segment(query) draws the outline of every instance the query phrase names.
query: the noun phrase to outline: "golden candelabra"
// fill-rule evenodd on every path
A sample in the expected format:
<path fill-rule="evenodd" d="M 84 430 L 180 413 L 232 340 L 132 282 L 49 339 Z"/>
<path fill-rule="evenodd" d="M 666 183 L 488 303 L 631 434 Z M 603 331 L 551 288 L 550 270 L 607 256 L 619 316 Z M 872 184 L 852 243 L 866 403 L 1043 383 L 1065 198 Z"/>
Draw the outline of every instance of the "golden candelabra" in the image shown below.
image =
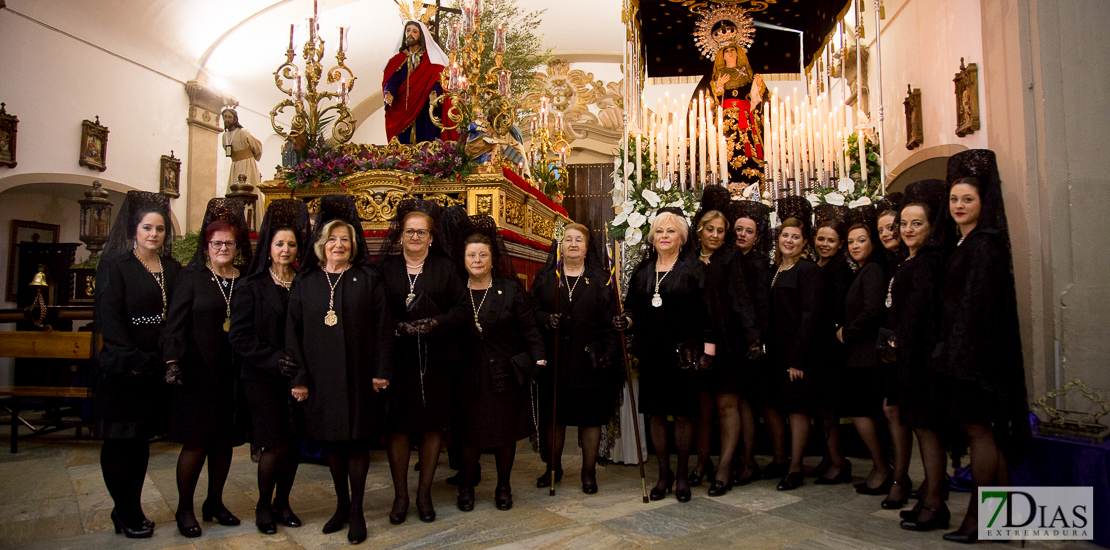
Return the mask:
<path fill-rule="evenodd" d="M 347 105 L 356 78 L 344 62 L 347 36 L 344 27 L 340 27 L 338 46 L 336 56 L 336 65 L 327 71 L 327 84 L 340 83 L 336 91 L 317 91 L 323 72 L 324 41 L 320 36 L 316 2 L 314 1 L 313 15 L 308 21 L 308 38 L 303 47 L 302 54 L 304 61 L 303 71 L 294 64 L 294 25 L 290 24 L 290 39 L 285 62 L 274 72 L 276 88 L 289 97 L 278 103 L 270 112 L 272 127 L 276 133 L 286 139 L 292 141 L 297 149 L 315 145 L 328 122 L 332 122 L 331 136 L 336 143 L 342 144 L 350 140 L 354 132 L 356 122 Z M 288 133 L 277 121 L 277 116 L 290 106 L 294 107 L 295 111 Z M 324 117 L 333 112 L 334 121 L 330 121 Z M 325 101 L 334 101 L 333 105 L 323 106 Z"/>
<path fill-rule="evenodd" d="M 431 98 L 429 113 L 434 124 L 442 130 L 453 130 L 466 131 L 466 125 L 473 121 L 487 120 L 492 135 L 498 137 L 507 135 L 515 120 L 515 108 L 510 99 L 511 72 L 503 66 L 506 31 L 500 23 L 496 28 L 494 42 L 494 66 L 483 74 L 481 67 L 481 55 L 485 48 L 485 38 L 481 28 L 483 0 L 466 0 L 462 6 L 461 20 L 452 24 L 447 30 L 446 47 L 451 65 L 440 75 L 444 95 Z M 446 98 L 451 101 L 444 121 L 438 114 Z"/>

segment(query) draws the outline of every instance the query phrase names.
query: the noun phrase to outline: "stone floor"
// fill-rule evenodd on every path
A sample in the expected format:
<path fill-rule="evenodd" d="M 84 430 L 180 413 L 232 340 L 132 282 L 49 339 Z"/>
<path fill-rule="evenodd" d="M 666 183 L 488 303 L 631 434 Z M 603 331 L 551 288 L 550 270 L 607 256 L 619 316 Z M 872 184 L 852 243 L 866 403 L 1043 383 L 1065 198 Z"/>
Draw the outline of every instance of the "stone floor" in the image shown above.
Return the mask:
<path fill-rule="evenodd" d="M 810 483 L 792 492 L 778 492 L 771 480 L 736 489 L 722 498 L 708 498 L 704 487 L 694 489 L 694 499 L 682 505 L 672 497 L 643 505 L 637 467 L 613 465 L 598 468 L 599 494 L 583 495 L 577 482 L 580 458 L 566 457 L 567 476 L 553 497 L 533 484 L 545 467 L 526 443 L 522 442 L 513 473 L 515 506 L 510 512 L 497 511 L 493 504 L 493 482 L 479 485 L 476 510 L 464 514 L 455 508 L 455 489 L 442 480 L 451 474 L 442 455 L 433 493 L 439 519 L 430 525 L 418 521 L 414 503 L 407 523 L 392 527 L 387 518 L 393 495 L 385 452 L 373 452 L 366 503 L 369 537 L 364 548 L 501 548 L 505 549 L 594 548 L 609 550 L 638 548 L 757 549 L 904 549 L 958 547 L 941 539 L 941 532 L 915 533 L 899 529 L 897 512 L 880 510 L 881 497 L 857 496 L 849 485 L 817 486 Z M 244 521 L 233 529 L 202 521 L 203 537 L 188 540 L 177 534 L 172 513 L 176 506 L 175 468 L 178 446 L 167 443 L 154 444 L 143 498 L 145 513 L 158 524 L 152 539 L 129 540 L 113 533 L 109 515 L 113 505 L 101 478 L 98 441 L 72 438 L 72 431 L 21 442 L 18 455 L 0 451 L 0 548 L 78 549 L 83 550 L 132 548 L 277 549 L 346 547 L 345 531 L 325 536 L 319 530 L 334 509 L 334 493 L 326 465 L 302 464 L 292 495 L 292 506 L 306 524 L 298 529 L 281 528 L 274 536 L 259 535 L 253 524 L 257 472 L 246 447 L 237 448 L 223 502 Z M 1074 542 L 1029 542 L 1029 548 L 1097 549 L 1093 544 Z M 969 495 L 954 493 L 949 504 L 958 525 Z M 853 460 L 858 481 L 871 465 L 867 461 Z M 483 471 L 493 476 L 493 456 L 483 456 Z M 202 476 L 197 493 L 197 510 L 205 494 L 206 478 Z M 913 464 L 911 478 L 921 480 L 920 464 Z M 2 430 L 0 448 L 8 448 L 7 430 Z M 649 461 L 648 475 L 651 479 L 656 468 Z M 411 474 L 410 486 L 415 487 L 416 473 Z"/>

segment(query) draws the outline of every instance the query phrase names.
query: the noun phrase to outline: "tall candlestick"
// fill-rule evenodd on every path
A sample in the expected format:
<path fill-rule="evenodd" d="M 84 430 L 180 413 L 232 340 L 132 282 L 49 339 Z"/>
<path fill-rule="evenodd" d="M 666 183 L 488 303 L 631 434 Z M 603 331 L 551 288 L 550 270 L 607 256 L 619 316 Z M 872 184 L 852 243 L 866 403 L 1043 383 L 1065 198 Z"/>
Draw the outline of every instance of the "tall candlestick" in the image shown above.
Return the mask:
<path fill-rule="evenodd" d="M 636 185 L 642 185 L 642 152 L 641 135 L 637 133 L 636 138 Z"/>
<path fill-rule="evenodd" d="M 655 149 L 656 120 L 654 114 L 652 114 L 649 119 L 647 132 L 648 142 L 648 152 L 649 150 L 648 160 L 649 170 L 655 169 L 656 164 Z"/>
<path fill-rule="evenodd" d="M 699 156 L 699 183 L 703 189 L 706 183 L 707 139 L 707 131 L 705 118 L 702 115 L 699 119 L 699 144 L 698 148 Z"/>

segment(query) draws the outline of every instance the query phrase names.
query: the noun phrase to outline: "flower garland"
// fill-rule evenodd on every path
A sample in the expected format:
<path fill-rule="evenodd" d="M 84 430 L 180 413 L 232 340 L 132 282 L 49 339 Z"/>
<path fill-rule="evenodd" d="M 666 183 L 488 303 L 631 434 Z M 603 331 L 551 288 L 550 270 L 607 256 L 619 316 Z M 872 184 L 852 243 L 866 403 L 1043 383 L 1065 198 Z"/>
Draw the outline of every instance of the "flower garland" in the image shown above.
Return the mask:
<path fill-rule="evenodd" d="M 613 206 L 619 209 L 619 213 L 608 225 L 608 233 L 610 237 L 622 240 L 628 247 L 634 247 L 649 237 L 650 225 L 655 219 L 658 209 L 664 207 L 679 207 L 689 223 L 700 206 L 701 190 L 682 191 L 668 179 L 659 180 L 658 175 L 651 167 L 650 155 L 645 140 L 640 143 L 641 159 L 641 182 L 635 176 L 635 163 L 630 161 L 625 166 L 621 167 L 621 151 L 615 151 L 614 168 L 612 175 L 613 187 L 612 192 Z M 626 170 L 627 171 L 630 188 L 626 196 L 623 184 Z M 627 151 L 636 151 L 635 137 L 631 137 Z"/>
<path fill-rule="evenodd" d="M 460 144 L 454 141 L 433 141 L 412 145 L 405 154 L 388 146 L 363 145 L 342 149 L 330 147 L 311 148 L 301 163 L 284 171 L 284 186 L 294 189 L 323 186 L 338 186 L 346 190 L 344 178 L 352 174 L 373 170 L 400 170 L 435 179 L 456 179 L 464 177 L 469 171 L 471 163 Z"/>

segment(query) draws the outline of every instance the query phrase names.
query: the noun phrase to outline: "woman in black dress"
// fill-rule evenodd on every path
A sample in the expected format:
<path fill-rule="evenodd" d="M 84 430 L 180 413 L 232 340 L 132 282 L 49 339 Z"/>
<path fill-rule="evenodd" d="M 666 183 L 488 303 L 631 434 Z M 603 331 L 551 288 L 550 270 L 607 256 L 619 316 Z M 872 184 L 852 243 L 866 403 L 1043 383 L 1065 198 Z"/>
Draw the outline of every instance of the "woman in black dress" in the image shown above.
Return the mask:
<path fill-rule="evenodd" d="M 674 417 L 674 443 L 678 456 L 678 472 L 687 472 L 693 436 L 693 422 L 699 414 L 699 389 L 696 371 L 709 371 L 716 351 L 703 294 L 705 272 L 703 263 L 681 259 L 681 251 L 689 236 L 685 218 L 668 211 L 658 214 L 651 225 L 651 249 L 634 270 L 629 282 L 624 315 L 614 319 L 617 330 L 632 329 L 636 339 L 636 355 L 639 359 L 640 381 L 639 412 L 647 416 L 658 469 L 658 480 L 650 495 L 651 500 L 662 500 L 675 484 L 677 478 L 670 467 L 666 421 L 668 416 Z M 679 475 L 675 495 L 680 502 L 688 502 L 691 497 L 689 477 Z"/>
<path fill-rule="evenodd" d="M 703 480 L 723 477 L 722 483 L 713 491 L 713 496 L 724 495 L 729 478 L 731 459 L 739 439 L 740 425 L 739 411 L 735 405 L 735 368 L 722 373 L 728 361 L 723 345 L 718 351 L 714 371 L 698 373 L 700 410 L 695 425 L 695 446 L 698 459 L 693 470 L 688 473 L 691 487 L 701 486 Z M 689 262 L 699 261 L 705 265 L 705 288 L 703 294 L 713 327 L 723 327 L 731 308 L 717 307 L 727 303 L 728 292 L 727 283 L 736 249 L 728 236 L 731 223 L 725 214 L 731 197 L 727 187 L 712 184 L 703 190 L 701 208 L 694 216 L 691 226 L 694 230 L 692 237 L 693 245 L 684 255 L 683 260 Z M 721 437 L 721 460 L 729 459 L 722 471 L 715 472 L 710 456 L 714 421 L 720 409 Z M 724 396 L 724 403 L 718 408 L 718 396 Z"/>
<path fill-rule="evenodd" d="M 392 525 L 405 522 L 409 503 L 408 474 L 411 440 L 418 440 L 420 470 L 416 504 L 422 522 L 432 522 L 436 516 L 430 493 L 445 430 L 449 429 L 452 380 L 460 359 L 457 332 L 468 320 L 466 291 L 452 263 L 439 246 L 436 228 L 441 210 L 435 203 L 413 199 L 400 202 L 390 230 L 378 255 L 376 267 L 381 276 L 399 336 L 394 343 L 394 376 L 387 397 L 388 454 L 395 491 L 394 503 L 389 518 Z"/>
<path fill-rule="evenodd" d="M 959 239 L 946 264 L 943 289 L 938 367 L 950 396 L 948 400 L 950 419 L 959 424 L 969 439 L 973 487 L 1009 485 L 1007 459 L 1023 451 L 1030 435 L 1027 401 L 1009 237 L 999 177 L 994 152 L 987 150 L 968 150 L 951 157 L 948 164 L 949 210 L 958 228 Z M 976 541 L 978 522 L 978 506 L 972 499 L 960 530 L 945 535 L 945 539 L 958 542 Z"/>
<path fill-rule="evenodd" d="M 256 507 L 256 527 L 264 534 L 275 534 L 278 521 L 288 527 L 298 527 L 302 524 L 289 507 L 289 495 L 299 464 L 299 439 L 292 431 L 289 411 L 292 398 L 289 383 L 296 371 L 296 364 L 285 350 L 285 333 L 288 299 L 295 275 L 309 249 L 309 213 L 303 200 L 279 199 L 270 203 L 260 227 L 257 252 L 246 277 L 232 300 L 232 320 L 229 334 L 232 347 L 243 360 L 240 376 L 250 411 L 252 444 L 262 448 L 258 469 L 259 496 Z"/>
<path fill-rule="evenodd" d="M 618 310 L 608 275 L 597 251 L 601 247 L 591 247 L 589 229 L 578 223 L 566 225 L 563 239 L 551 248 L 561 247 L 559 266 L 553 256 L 536 274 L 531 293 L 536 303 L 536 321 L 545 337 L 545 349 L 554 351 L 558 345 L 558 361 L 539 376 L 539 418 L 542 442 L 549 445 L 551 461 L 548 471 L 537 479 L 537 488 L 550 487 L 553 470 L 556 483 L 562 476 L 562 456 L 567 426 L 577 426 L 582 448 L 583 463 L 580 477 L 584 494 L 594 494 L 598 490 L 595 465 L 599 451 L 602 425 L 608 424 L 615 409 L 623 373 L 614 357 L 619 355 L 619 343 L 610 322 Z M 556 431 L 552 432 L 552 412 Z"/>
<path fill-rule="evenodd" d="M 748 343 L 748 349 L 739 357 L 734 359 L 737 371 L 738 407 L 741 421 L 742 455 L 739 465 L 734 461 L 731 474 L 731 485 L 736 486 L 745 485 L 759 478 L 759 468 L 754 456 L 756 424 L 752 401 L 758 399 L 764 387 L 761 360 L 765 352 L 766 333 L 769 321 L 771 273 L 769 251 L 773 239 L 769 221 L 770 208 L 759 202 L 742 200 L 729 203 L 730 218 L 734 219 L 735 244 L 737 249 L 737 259 L 732 262 L 742 270 L 742 277 L 731 277 L 729 284 L 731 289 L 741 282 L 744 288 L 734 290 L 734 295 L 742 296 L 746 293 L 751 304 L 753 322 L 744 338 Z M 785 445 L 775 446 L 773 460 L 784 467 L 787 461 Z M 777 425 L 768 424 L 768 431 L 779 430 L 778 440 L 782 441 L 782 432 L 785 428 L 780 417 Z M 739 331 L 729 331 L 729 339 L 739 335 Z M 730 344 L 731 349 L 738 347 Z"/>
<path fill-rule="evenodd" d="M 953 233 L 947 228 L 953 224 L 947 210 L 947 183 L 942 180 L 924 180 L 907 185 L 905 206 L 899 216 L 900 235 L 909 254 L 888 284 L 886 298 L 888 335 L 883 360 L 891 364 L 892 375 L 888 378 L 886 408 L 893 438 L 899 437 L 900 433 L 912 429 L 917 438 L 925 473 L 920 499 L 913 510 L 902 513 L 904 529 L 923 531 L 949 527 L 950 514 L 944 502 L 945 453 L 939 433 L 946 423 L 947 411 L 940 396 L 932 355 L 935 348 L 940 306 L 939 284 L 944 268 L 944 237 Z M 883 504 L 884 508 L 900 507 L 905 504 L 910 487 L 895 483 Z"/>
<path fill-rule="evenodd" d="M 790 464 L 785 476 L 778 485 L 778 490 L 792 490 L 802 485 L 805 474 L 802 462 L 809 435 L 810 421 L 827 391 L 822 387 L 825 381 L 820 370 L 820 327 L 824 284 L 820 268 L 806 257 L 806 246 L 810 238 L 808 219 L 811 211 L 808 201 L 802 197 L 792 196 L 779 200 L 778 212 L 784 219 L 778 231 L 776 257 L 777 269 L 771 283 L 771 316 L 768 345 L 773 358 L 769 365 L 777 384 L 776 393 L 777 407 L 789 415 L 791 438 Z"/>
<path fill-rule="evenodd" d="M 470 319 L 461 336 L 462 361 L 456 379 L 457 396 L 453 401 L 452 434 L 461 440 L 465 481 L 458 492 L 457 507 L 464 512 L 473 510 L 475 503 L 474 487 L 480 453 L 485 449 L 495 449 L 498 482 L 495 491 L 495 505 L 500 510 L 509 510 L 513 506 L 510 478 L 518 441 L 536 432 L 537 422 L 530 393 L 532 374 L 546 363 L 542 336 L 537 328 L 534 305 L 513 271 L 510 258 L 504 249 L 494 220 L 488 216 L 472 216 L 462 231 L 452 230 L 456 234 L 468 234 L 461 246 L 451 248 L 462 252 L 461 262 L 466 270 Z"/>
<path fill-rule="evenodd" d="M 850 417 L 874 464 L 869 479 L 858 491 L 864 494 L 886 494 L 890 489 L 891 480 L 904 484 L 908 483 L 904 469 L 899 476 L 893 475 L 888 465 L 875 420 L 880 415 L 886 375 L 879 363 L 876 348 L 879 330 L 883 323 L 885 310 L 884 305 L 887 278 L 878 238 L 874 206 L 866 205 L 852 210 L 849 215 L 850 225 L 847 236 L 848 253 L 859 268 L 846 294 L 843 304 L 843 324 L 836 330 L 836 339 L 845 346 L 846 360 L 840 379 L 838 395 L 838 413 Z"/>
<path fill-rule="evenodd" d="M 826 445 L 825 454 L 821 463 L 808 473 L 808 477 L 816 477 L 815 483 L 823 485 L 844 483 L 851 480 L 851 464 L 844 457 L 840 447 L 839 419 L 842 415 L 838 408 L 837 396 L 841 393 L 838 387 L 844 375 L 844 367 L 846 356 L 843 344 L 836 339 L 836 331 L 844 324 L 844 298 L 855 276 L 853 266 L 849 264 L 845 246 L 849 209 L 842 205 L 821 204 L 814 208 L 814 214 L 816 231 L 813 238 L 817 264 L 821 269 L 825 290 L 820 320 L 819 341 L 822 360 L 822 376 L 827 384 L 820 405 L 820 422 Z"/>
<path fill-rule="evenodd" d="M 97 435 L 104 440 L 100 457 L 104 482 L 115 504 L 111 517 L 117 533 L 123 532 L 128 538 L 152 537 L 153 525 L 143 513 L 140 501 L 149 459 L 149 439 L 166 433 L 168 412 L 166 388 L 161 379 L 164 367 L 159 346 L 169 299 L 180 267 L 170 254 L 173 230 L 169 218 L 169 196 L 131 190 L 123 203 L 104 249 L 97 269 L 94 313 L 96 330 L 103 336 L 103 346 L 93 364 L 94 415 Z"/>
<path fill-rule="evenodd" d="M 324 534 L 340 531 L 344 523 L 349 523 L 347 538 L 353 545 L 365 541 L 366 533 L 363 500 L 369 463 L 369 446 L 381 433 L 384 416 L 384 400 L 379 392 L 389 387 L 392 376 L 394 327 L 384 287 L 378 274 L 370 264 L 363 233 L 355 224 L 361 224 L 353 199 L 342 195 L 330 195 L 322 198 L 316 224 L 314 250 L 316 258 L 298 276 L 290 293 L 286 334 L 286 349 L 299 369 L 291 383 L 293 395 L 303 406 L 309 438 L 328 443 L 328 460 L 337 497 L 336 511 L 323 527 Z"/>
<path fill-rule="evenodd" d="M 165 381 L 173 386 L 168 439 L 183 445 L 177 465 L 178 508 L 176 514 L 179 532 L 189 538 L 201 536 L 201 529 L 192 510 L 194 493 L 204 462 L 208 460 L 208 493 L 202 508 L 203 519 L 208 522 L 214 518 L 222 525 L 233 526 L 241 522 L 222 504 L 222 493 L 230 468 L 233 448 L 246 442 L 237 409 L 241 406 L 238 362 L 229 340 L 231 304 L 239 283 L 240 271 L 233 263 L 250 264 L 251 250 L 241 202 L 233 199 L 216 198 L 209 201 L 201 229 L 197 252 L 178 278 L 169 310 L 163 350 L 167 364 Z"/>

